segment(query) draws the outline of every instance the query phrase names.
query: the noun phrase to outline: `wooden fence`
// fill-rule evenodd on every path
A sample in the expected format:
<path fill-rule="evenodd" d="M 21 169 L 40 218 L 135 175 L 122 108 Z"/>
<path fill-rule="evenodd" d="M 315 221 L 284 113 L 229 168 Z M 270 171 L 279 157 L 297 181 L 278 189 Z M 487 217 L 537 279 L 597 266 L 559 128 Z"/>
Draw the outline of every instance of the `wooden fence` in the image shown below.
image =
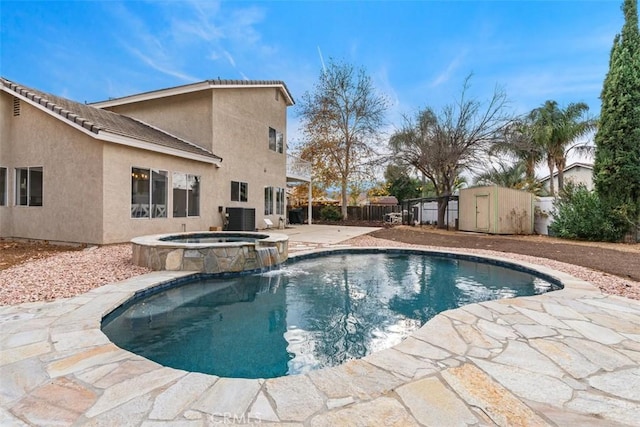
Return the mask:
<path fill-rule="evenodd" d="M 364 206 L 348 206 L 347 210 L 348 220 L 357 221 L 383 221 L 385 214 L 396 212 L 401 212 L 401 206 L 397 205 L 393 206 L 386 206 L 366 205 Z M 313 220 L 321 220 L 320 211 L 325 206 L 318 205 L 314 205 L 312 209 L 312 216 Z M 302 209 L 304 221 L 306 221 L 307 217 L 307 206 L 298 206 Z M 336 207 L 340 210 L 340 205 Z"/>

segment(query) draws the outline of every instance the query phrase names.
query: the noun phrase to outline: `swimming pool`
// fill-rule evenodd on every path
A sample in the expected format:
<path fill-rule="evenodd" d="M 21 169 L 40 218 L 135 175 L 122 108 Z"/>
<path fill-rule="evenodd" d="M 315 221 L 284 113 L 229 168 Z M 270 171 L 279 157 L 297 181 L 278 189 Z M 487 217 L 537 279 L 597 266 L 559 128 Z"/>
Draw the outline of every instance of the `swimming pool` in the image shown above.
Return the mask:
<path fill-rule="evenodd" d="M 516 267 L 492 263 L 473 257 L 455 255 L 445 256 L 405 250 L 359 250 L 297 259 L 287 262 L 282 268 L 263 274 L 221 278 L 195 277 L 191 280 L 130 302 L 103 320 L 103 330 L 116 345 L 167 366 L 226 377 L 268 378 L 301 373 L 342 363 L 397 344 L 439 312 L 472 303 L 501 298 L 534 295 L 560 288 L 556 282 Z"/>

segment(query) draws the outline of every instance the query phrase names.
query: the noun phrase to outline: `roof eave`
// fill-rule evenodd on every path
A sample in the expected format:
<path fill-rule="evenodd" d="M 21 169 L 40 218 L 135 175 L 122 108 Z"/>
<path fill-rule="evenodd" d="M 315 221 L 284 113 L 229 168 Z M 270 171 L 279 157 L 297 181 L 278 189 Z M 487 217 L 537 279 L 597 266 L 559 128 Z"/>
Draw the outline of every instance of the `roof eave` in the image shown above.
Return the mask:
<path fill-rule="evenodd" d="M 291 94 L 285 84 L 281 82 L 270 82 L 245 84 L 229 83 L 218 83 L 212 80 L 208 80 L 202 82 L 186 85 L 170 88 L 157 90 L 93 103 L 88 104 L 97 108 L 106 108 L 128 104 L 190 93 L 212 89 L 247 88 L 262 88 L 266 87 L 275 88 L 280 88 L 286 100 L 287 106 L 293 106 L 295 103 Z"/>
<path fill-rule="evenodd" d="M 172 148 L 128 137 L 112 132 L 102 130 L 94 137 L 101 140 L 143 150 L 170 155 L 170 156 L 182 158 L 210 164 L 221 164 L 222 158 L 214 155 L 210 156 L 193 153 Z"/>

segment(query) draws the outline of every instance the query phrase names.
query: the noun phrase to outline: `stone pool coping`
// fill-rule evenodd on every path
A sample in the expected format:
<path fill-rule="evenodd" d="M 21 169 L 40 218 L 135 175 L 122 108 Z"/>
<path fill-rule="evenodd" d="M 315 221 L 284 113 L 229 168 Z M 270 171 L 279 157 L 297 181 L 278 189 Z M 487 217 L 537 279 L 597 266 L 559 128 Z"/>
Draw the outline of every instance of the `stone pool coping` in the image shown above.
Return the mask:
<path fill-rule="evenodd" d="M 478 303 L 440 313 L 403 342 L 391 348 L 345 364 L 300 375 L 263 380 L 221 378 L 164 367 L 113 345 L 99 328 L 102 317 L 135 294 L 158 283 L 187 276 L 187 272 L 156 272 L 98 288 L 78 297 L 46 303 L 31 303 L 0 308 L 0 425 L 76 425 L 93 424 L 126 425 L 204 425 L 228 422 L 322 426 L 347 424 L 374 425 L 449 425 L 453 424 L 550 425 L 615 423 L 633 425 L 640 417 L 640 302 L 616 296 L 607 296 L 587 282 L 543 266 L 491 256 L 481 257 L 524 266 L 561 280 L 564 289 L 541 295 Z M 479 257 L 463 251 L 441 251 Z M 404 252 L 407 248 L 385 248 Z"/>

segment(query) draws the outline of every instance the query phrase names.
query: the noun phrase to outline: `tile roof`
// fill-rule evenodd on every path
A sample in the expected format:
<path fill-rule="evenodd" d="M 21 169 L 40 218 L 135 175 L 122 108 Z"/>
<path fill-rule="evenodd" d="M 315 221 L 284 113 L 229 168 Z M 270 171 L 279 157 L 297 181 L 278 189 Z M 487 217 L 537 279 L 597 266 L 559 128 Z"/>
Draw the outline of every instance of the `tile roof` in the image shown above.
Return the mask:
<path fill-rule="evenodd" d="M 62 119 L 76 124 L 97 135 L 102 131 L 168 148 L 214 159 L 222 159 L 211 152 L 193 143 L 179 138 L 133 118 L 50 94 L 39 91 L 13 82 L 4 78 L 0 77 L 0 84 L 5 88 L 51 111 Z"/>
<path fill-rule="evenodd" d="M 180 94 L 210 89 L 218 88 L 255 87 L 280 87 L 289 106 L 294 105 L 295 102 L 289 90 L 284 82 L 279 80 L 244 80 L 222 79 L 217 78 L 163 89 L 148 91 L 92 103 L 90 104 L 102 108 L 116 105 L 120 105 L 141 100 L 153 99 Z"/>

